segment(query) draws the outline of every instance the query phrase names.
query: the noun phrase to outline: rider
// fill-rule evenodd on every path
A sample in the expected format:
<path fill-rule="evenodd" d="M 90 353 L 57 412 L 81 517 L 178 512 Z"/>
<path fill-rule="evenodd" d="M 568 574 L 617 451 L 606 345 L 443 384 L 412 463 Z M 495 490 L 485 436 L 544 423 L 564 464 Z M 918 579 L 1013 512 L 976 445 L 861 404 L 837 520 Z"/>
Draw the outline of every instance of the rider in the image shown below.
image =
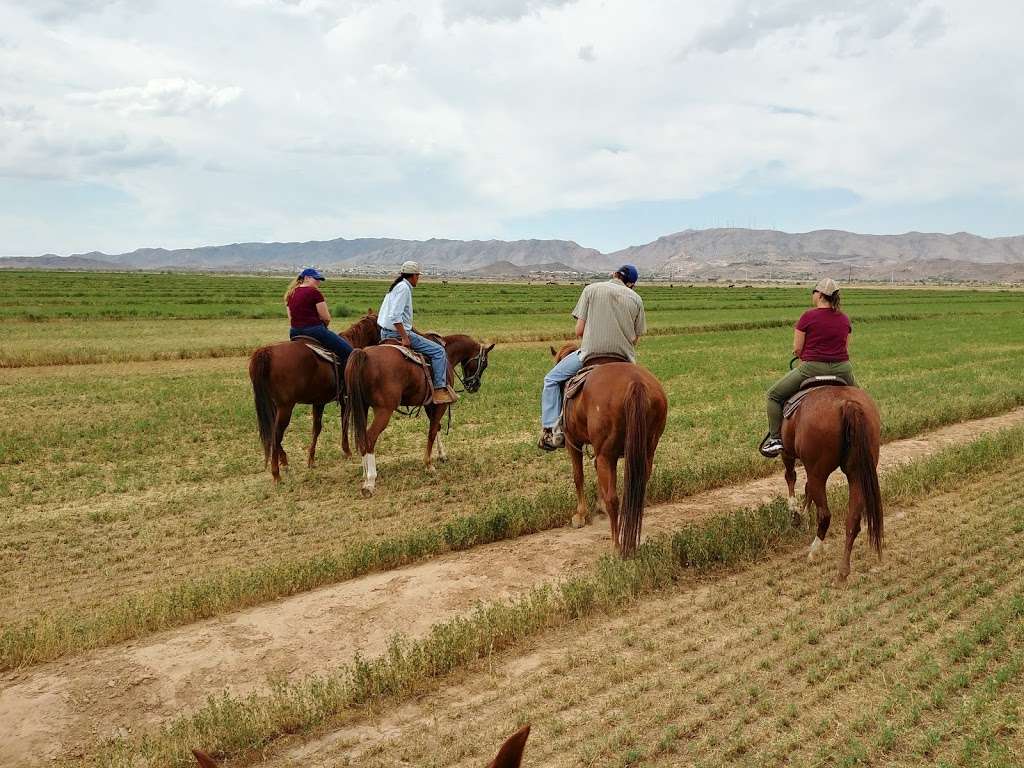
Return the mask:
<path fill-rule="evenodd" d="M 635 346 L 640 336 L 647 332 L 643 299 L 634 291 L 638 276 L 637 267 L 626 263 L 611 275 L 612 280 L 591 284 L 585 287 L 572 314 L 576 321 L 575 334 L 581 341 L 579 350 L 571 353 L 553 367 L 545 377 L 542 392 L 542 431 L 538 447 L 550 451 L 564 446 L 564 435 L 560 427 L 562 404 L 562 385 L 583 368 L 588 358 L 610 355 L 621 356 L 635 363 Z"/>
<path fill-rule="evenodd" d="M 823 278 L 815 286 L 812 293 L 813 308 L 804 312 L 795 326 L 793 348 L 793 355 L 801 360 L 800 364 L 777 382 L 767 393 L 767 411 L 770 433 L 761 448 L 761 453 L 768 458 L 777 457 L 783 448 L 781 434 L 784 403 L 797 392 L 804 381 L 815 376 L 837 376 L 851 386 L 856 385 L 847 350 L 848 337 L 852 330 L 850 320 L 840 309 L 840 292 L 837 283 L 830 278 Z"/>
<path fill-rule="evenodd" d="M 290 324 L 289 336 L 293 339 L 299 335 L 310 336 L 338 356 L 342 370 L 353 348 L 344 338 L 327 328 L 332 319 L 325 298 L 318 288 L 325 278 L 316 268 L 307 268 L 302 270 L 289 286 L 284 297 Z"/>
<path fill-rule="evenodd" d="M 449 404 L 457 401 L 458 396 L 447 383 L 448 362 L 444 347 L 413 332 L 412 290 L 418 283 L 421 271 L 417 261 L 405 261 L 401 267 L 401 273 L 392 284 L 382 302 L 377 319 L 382 340 L 399 339 L 404 347 L 410 348 L 428 358 L 431 366 L 433 388 L 432 403 L 437 404 Z"/>

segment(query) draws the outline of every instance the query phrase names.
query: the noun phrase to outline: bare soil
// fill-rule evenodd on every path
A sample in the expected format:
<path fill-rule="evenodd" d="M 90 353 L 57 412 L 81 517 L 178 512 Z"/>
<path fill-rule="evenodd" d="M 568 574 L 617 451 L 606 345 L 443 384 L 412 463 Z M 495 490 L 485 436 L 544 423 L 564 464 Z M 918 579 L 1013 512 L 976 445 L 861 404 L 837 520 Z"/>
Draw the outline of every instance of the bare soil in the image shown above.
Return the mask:
<path fill-rule="evenodd" d="M 251 609 L 61 661 L 0 676 L 0 741 L 5 765 L 31 764 L 80 753 L 98 739 L 154 727 L 202 704 L 208 696 L 226 689 L 241 694 L 261 688 L 269 680 L 327 672 L 351 660 L 356 652 L 370 657 L 382 652 L 392 634 L 423 635 L 433 623 L 467 612 L 477 603 L 509 596 L 588 567 L 611 548 L 606 518 L 598 516 L 588 528 L 554 530 L 444 556 L 419 565 L 364 577 Z M 649 508 L 645 516 L 646 533 L 678 528 L 681 523 L 742 506 L 758 505 L 785 491 L 778 475 L 689 497 L 683 501 Z M 883 471 L 953 444 L 969 441 L 980 435 L 1024 423 L 1024 408 L 998 416 L 949 426 L 921 436 L 884 445 L 879 466 Z"/>

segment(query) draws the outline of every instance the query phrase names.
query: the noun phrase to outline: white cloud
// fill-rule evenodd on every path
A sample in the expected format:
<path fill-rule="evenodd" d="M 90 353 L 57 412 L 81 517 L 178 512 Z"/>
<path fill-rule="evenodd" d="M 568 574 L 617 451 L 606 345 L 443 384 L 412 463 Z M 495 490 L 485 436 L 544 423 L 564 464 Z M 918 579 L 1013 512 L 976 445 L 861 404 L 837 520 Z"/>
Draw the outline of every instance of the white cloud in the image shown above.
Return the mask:
<path fill-rule="evenodd" d="M 221 87 L 206 85 L 190 79 L 176 78 L 150 79 L 144 86 L 133 86 L 109 89 L 93 92 L 80 92 L 68 94 L 68 102 L 112 109 L 125 116 L 136 114 L 183 115 L 194 112 L 220 109 L 239 98 L 243 90 L 236 86 Z"/>
<path fill-rule="evenodd" d="M 57 30 L 24 5 L 0 5 L 0 168 L 7 178 L 43 177 L 97 184 L 131 199 L 142 215 L 110 227 L 105 242 L 82 242 L 77 231 L 58 224 L 49 232 L 55 241 L 17 243 L 18 251 L 124 249 L 146 244 L 191 245 L 217 241 L 375 235 L 501 237 L 503 222 L 569 208 L 601 208 L 629 202 L 699 198 L 757 178 L 761 186 L 842 189 L 874 205 L 895 206 L 991 193 L 1024 198 L 1024 166 L 1018 136 L 1024 108 L 1016 79 L 1006 75 L 1024 68 L 1017 32 L 1024 21 L 1024 6 L 995 0 L 728 0 L 690 4 L 664 0 L 552 0 L 150 0 L 149 5 L 102 4 L 101 13 L 71 13 L 96 3 L 68 3 Z"/>

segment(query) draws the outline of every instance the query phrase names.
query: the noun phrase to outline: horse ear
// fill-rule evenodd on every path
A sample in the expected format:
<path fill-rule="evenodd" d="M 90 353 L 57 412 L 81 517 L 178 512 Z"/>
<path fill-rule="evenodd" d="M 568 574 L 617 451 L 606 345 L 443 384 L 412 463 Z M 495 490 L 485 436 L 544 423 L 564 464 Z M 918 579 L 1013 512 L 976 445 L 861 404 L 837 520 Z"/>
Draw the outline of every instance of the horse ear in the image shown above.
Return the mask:
<path fill-rule="evenodd" d="M 495 347 L 495 343 L 491 343 L 486 349 L 486 352 L 490 353 L 489 352 Z"/>
<path fill-rule="evenodd" d="M 556 350 L 553 346 L 549 346 L 549 349 L 552 357 L 557 357 L 557 353 L 558 354 Z"/>
<path fill-rule="evenodd" d="M 192 752 L 200 766 L 203 768 L 218 768 L 218 764 L 208 755 L 202 751 L 193 749 Z"/>
<path fill-rule="evenodd" d="M 530 725 L 527 724 L 507 739 L 498 751 L 497 755 L 488 768 L 520 768 L 524 748 L 530 732 Z"/>

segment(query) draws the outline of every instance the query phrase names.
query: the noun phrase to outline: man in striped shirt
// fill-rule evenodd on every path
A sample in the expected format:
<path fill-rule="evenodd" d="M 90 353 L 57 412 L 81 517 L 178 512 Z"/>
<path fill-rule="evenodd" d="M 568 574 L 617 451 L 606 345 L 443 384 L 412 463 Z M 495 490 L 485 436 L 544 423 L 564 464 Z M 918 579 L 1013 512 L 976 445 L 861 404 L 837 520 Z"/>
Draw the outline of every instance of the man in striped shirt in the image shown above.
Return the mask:
<path fill-rule="evenodd" d="M 566 356 L 545 376 L 542 394 L 542 434 L 537 447 L 550 451 L 564 446 L 564 436 L 561 430 L 562 386 L 583 367 L 589 358 L 612 355 L 635 362 L 635 346 L 640 336 L 647 332 L 643 301 L 634 289 L 639 276 L 635 266 L 626 263 L 614 273 L 611 280 L 586 286 L 572 314 L 576 321 L 575 334 L 581 341 L 579 350 Z"/>

